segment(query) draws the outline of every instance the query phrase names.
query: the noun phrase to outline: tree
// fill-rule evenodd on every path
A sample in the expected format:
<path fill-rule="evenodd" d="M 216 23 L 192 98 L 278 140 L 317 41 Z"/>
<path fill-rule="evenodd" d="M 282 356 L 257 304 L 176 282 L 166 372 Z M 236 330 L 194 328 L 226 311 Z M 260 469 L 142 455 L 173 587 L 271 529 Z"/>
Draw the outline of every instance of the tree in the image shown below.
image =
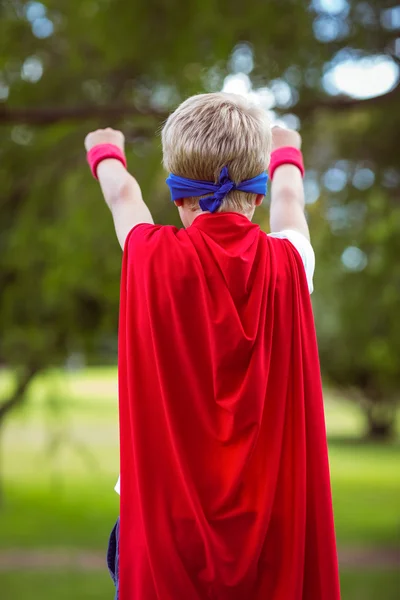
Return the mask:
<path fill-rule="evenodd" d="M 373 438 L 387 438 L 394 434 L 399 393 L 400 327 L 398 316 L 400 281 L 400 271 L 397 258 L 400 252 L 400 210 L 399 195 L 400 173 L 395 152 L 396 132 L 400 124 L 399 114 L 386 113 L 377 107 L 367 110 L 361 108 L 354 114 L 320 125 L 326 132 L 326 140 L 332 152 L 331 169 L 325 172 L 325 184 L 337 191 L 324 192 L 319 205 L 311 213 L 314 235 L 314 243 L 320 263 L 316 278 L 316 288 L 320 290 L 316 297 L 315 308 L 318 326 L 321 358 L 324 374 L 337 386 L 342 388 L 359 402 L 365 414 L 368 435 Z"/>
<path fill-rule="evenodd" d="M 0 123 L 2 127 L 0 182 L 2 193 L 0 300 L 0 362 L 16 374 L 14 393 L 0 401 L 0 426 L 7 413 L 22 401 L 31 378 L 50 365 L 61 363 L 70 352 L 78 350 L 97 355 L 105 342 L 116 336 L 120 252 L 114 237 L 109 216 L 85 167 L 82 141 L 89 128 L 106 125 L 121 127 L 127 134 L 129 163 L 140 182 L 157 222 L 176 222 L 177 217 L 169 203 L 160 165 L 160 145 L 156 132 L 169 110 L 189 94 L 222 89 L 225 77 L 233 72 L 249 73 L 254 88 L 269 86 L 274 91 L 276 114 L 290 112 L 301 119 L 308 164 L 313 164 L 316 180 L 340 157 L 345 157 L 354 168 L 362 160 L 378 173 L 375 185 L 363 194 L 371 227 L 361 230 L 358 221 L 335 237 L 319 217 L 334 206 L 350 207 L 360 198 L 360 191 L 347 184 L 340 194 L 324 193 L 320 204 L 309 211 L 319 257 L 320 276 L 315 297 L 323 369 L 336 384 L 356 386 L 370 397 L 391 397 L 399 383 L 397 374 L 383 378 L 386 356 L 399 360 L 397 340 L 386 334 L 391 327 L 394 303 L 393 288 L 383 308 L 385 325 L 376 324 L 387 350 L 371 351 L 375 359 L 349 360 L 346 369 L 339 359 L 333 364 L 331 356 L 339 356 L 344 343 L 352 357 L 358 355 L 372 331 L 368 324 L 377 307 L 364 301 L 379 279 L 383 287 L 394 262 L 393 239 L 398 239 L 399 223 L 392 224 L 392 207 L 397 198 L 394 188 L 379 186 L 386 172 L 398 176 L 397 149 L 393 124 L 400 86 L 381 97 L 363 101 L 328 94 L 322 83 L 325 70 L 343 58 L 343 47 L 355 55 L 394 54 L 396 33 L 391 27 L 389 5 L 381 0 L 341 2 L 341 11 L 334 15 L 324 12 L 322 0 L 309 5 L 299 0 L 242 3 L 237 0 L 212 0 L 203 3 L 172 0 L 167 4 L 155 0 L 127 3 L 122 0 L 81 0 L 30 2 L 4 0 L 0 6 L 1 38 L 7 50 L 0 58 Z M 356 274 L 342 272 L 340 256 L 349 243 L 372 248 L 379 229 L 386 254 L 374 277 L 369 266 Z M 366 319 L 355 330 L 352 315 L 359 306 Z M 335 284 L 344 292 L 333 303 L 329 291 Z M 360 369 L 375 383 L 364 385 Z M 290 93 L 279 97 L 279 89 Z"/>

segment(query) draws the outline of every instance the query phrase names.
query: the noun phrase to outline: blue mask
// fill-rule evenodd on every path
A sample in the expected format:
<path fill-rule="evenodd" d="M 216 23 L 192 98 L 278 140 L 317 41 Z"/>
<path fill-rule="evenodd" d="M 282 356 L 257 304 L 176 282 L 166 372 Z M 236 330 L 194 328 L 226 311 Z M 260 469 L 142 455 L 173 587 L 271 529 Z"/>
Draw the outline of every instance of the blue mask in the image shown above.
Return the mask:
<path fill-rule="evenodd" d="M 234 190 L 242 191 L 249 193 L 265 195 L 267 190 L 267 185 L 268 175 L 264 172 L 255 177 L 236 184 L 230 178 L 226 165 L 221 171 L 217 184 L 211 182 L 191 179 L 170 174 L 166 180 L 166 182 L 170 189 L 172 202 L 178 199 L 201 196 L 212 193 L 212 195 L 200 199 L 199 203 L 202 210 L 213 213 L 217 211 L 227 194 Z"/>

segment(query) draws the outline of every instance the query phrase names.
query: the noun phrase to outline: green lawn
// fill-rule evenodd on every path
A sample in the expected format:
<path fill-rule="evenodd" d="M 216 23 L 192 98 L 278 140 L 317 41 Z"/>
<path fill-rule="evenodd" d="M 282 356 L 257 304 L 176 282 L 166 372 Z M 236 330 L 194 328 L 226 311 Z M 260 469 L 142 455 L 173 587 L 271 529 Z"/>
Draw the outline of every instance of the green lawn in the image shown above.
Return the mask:
<path fill-rule="evenodd" d="M 395 545 L 399 543 L 400 525 L 400 445 L 390 445 L 384 446 L 376 444 L 338 443 L 331 441 L 330 446 L 330 458 L 333 498 L 338 544 L 381 545 Z"/>
<path fill-rule="evenodd" d="M 112 600 L 114 596 L 114 586 L 106 570 L 97 572 L 62 571 L 42 572 L 26 572 L 22 574 L 18 572 L 0 573 L 0 583 L 2 591 L 1 597 L 8 600 L 38 599 L 43 600 Z"/>
<path fill-rule="evenodd" d="M 37 381 L 32 388 L 30 402 L 8 420 L 2 440 L 2 467 L 5 497 L 0 514 L 0 549 L 15 548 L 33 549 L 55 547 L 104 551 L 110 529 L 118 513 L 118 497 L 113 490 L 118 473 L 117 385 L 115 369 L 90 369 L 78 374 L 66 376 L 54 374 Z M 400 445 L 397 441 L 386 445 L 369 444 L 353 441 L 363 433 L 363 421 L 357 406 L 326 393 L 327 426 L 330 439 L 330 459 L 336 527 L 339 546 L 394 546 L 399 543 L 400 503 Z M 24 598 L 56 599 L 112 598 L 113 592 L 106 572 L 0 572 L 1 597 L 18 600 Z M 346 572 L 342 573 L 343 599 L 392 600 L 396 597 L 396 575 L 392 572 Z M 9 378 L 4 373 L 0 377 L 0 394 L 9 384 Z"/>
<path fill-rule="evenodd" d="M 364 572 L 350 571 L 341 574 L 341 582 L 342 600 L 399 600 L 400 581 L 398 571 L 373 572 L 369 571 Z"/>
<path fill-rule="evenodd" d="M 54 571 L 50 572 L 26 572 L 22 574 L 18 572 L 0 573 L 0 583 L 3 597 L 8 600 L 20 600 L 25 599 L 56 600 L 112 600 L 114 595 L 113 586 L 111 580 L 106 572 Z M 343 573 L 341 577 L 342 600 L 399 600 L 399 575 L 395 571 L 381 572 L 362 572 L 352 571 Z"/>
<path fill-rule="evenodd" d="M 54 545 L 59 546 L 76 546 L 95 549 L 103 547 L 110 527 L 118 512 L 118 497 L 113 491 L 116 469 L 114 464 L 111 474 L 95 472 L 73 475 L 67 472 L 52 477 L 34 457 L 25 457 L 30 468 L 37 470 L 39 485 L 34 482 L 34 472 L 30 473 L 25 482 L 21 476 L 15 479 L 8 474 L 6 482 L 5 506 L 0 513 L 0 547 L 14 546 L 33 547 Z M 339 446 L 331 444 L 331 470 L 337 535 L 339 545 L 395 545 L 399 540 L 399 500 L 400 496 L 399 465 L 400 453 L 398 447 L 360 446 Z"/>

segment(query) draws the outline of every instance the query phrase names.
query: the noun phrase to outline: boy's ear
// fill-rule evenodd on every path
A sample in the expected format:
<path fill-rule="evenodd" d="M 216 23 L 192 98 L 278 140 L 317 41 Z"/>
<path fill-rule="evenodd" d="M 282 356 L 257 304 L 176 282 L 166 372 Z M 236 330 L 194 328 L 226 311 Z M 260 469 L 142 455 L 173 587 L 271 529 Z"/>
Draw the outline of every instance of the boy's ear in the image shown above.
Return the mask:
<path fill-rule="evenodd" d="M 182 207 L 183 205 L 183 199 L 179 199 L 175 201 L 174 200 L 174 204 L 178 207 Z"/>
<path fill-rule="evenodd" d="M 264 199 L 264 195 L 260 194 L 257 194 L 256 198 L 255 203 L 256 206 L 260 206 L 262 203 Z"/>

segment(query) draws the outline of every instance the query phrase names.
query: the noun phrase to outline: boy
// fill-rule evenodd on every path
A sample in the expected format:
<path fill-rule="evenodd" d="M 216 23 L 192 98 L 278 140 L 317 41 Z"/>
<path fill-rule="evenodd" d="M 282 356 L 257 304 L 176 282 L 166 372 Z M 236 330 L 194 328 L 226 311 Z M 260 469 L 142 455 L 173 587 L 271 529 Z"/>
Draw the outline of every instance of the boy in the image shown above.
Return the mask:
<path fill-rule="evenodd" d="M 85 142 L 92 171 L 98 178 L 106 201 L 112 213 L 119 242 L 124 250 L 121 284 L 119 355 L 121 496 L 120 534 L 115 579 L 120 600 L 338 600 L 339 590 L 319 365 L 310 298 L 314 261 L 304 209 L 303 170 L 298 133 L 271 128 L 264 112 L 240 96 L 218 93 L 190 97 L 168 118 L 162 133 L 164 165 L 170 173 L 167 181 L 185 229 L 155 225 L 135 179 L 126 172 L 123 134 L 109 129 L 89 134 Z M 266 191 L 266 170 L 269 165 L 272 184 L 270 217 L 272 234 L 268 237 L 251 220 Z"/>

